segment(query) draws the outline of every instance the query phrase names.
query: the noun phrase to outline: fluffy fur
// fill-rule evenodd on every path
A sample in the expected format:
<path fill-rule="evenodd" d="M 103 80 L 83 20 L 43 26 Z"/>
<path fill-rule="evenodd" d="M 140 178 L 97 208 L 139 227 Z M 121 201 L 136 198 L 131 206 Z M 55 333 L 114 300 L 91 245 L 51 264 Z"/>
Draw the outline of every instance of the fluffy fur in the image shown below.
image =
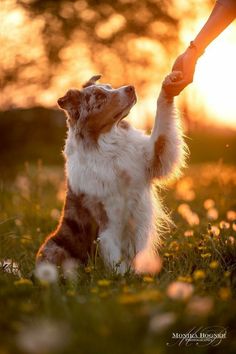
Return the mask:
<path fill-rule="evenodd" d="M 164 210 L 153 185 L 154 180 L 160 184 L 171 178 L 178 176 L 181 168 L 183 167 L 186 153 L 180 122 L 173 103 L 173 99 L 166 96 L 163 88 L 157 102 L 157 109 L 154 127 L 150 136 L 132 127 L 123 119 L 136 102 L 136 95 L 133 86 L 124 86 L 115 90 L 109 85 L 95 83 L 101 76 L 95 76 L 86 83 L 81 91 L 77 90 L 71 90 L 64 96 L 58 100 L 59 106 L 66 111 L 68 119 L 68 135 L 66 141 L 64 153 L 66 161 L 66 173 L 68 188 L 64 209 L 60 223 L 56 231 L 48 237 L 40 249 L 37 256 L 38 261 L 47 260 L 54 263 L 59 264 L 68 257 L 73 257 L 85 263 L 90 252 L 93 240 L 98 237 L 100 252 L 107 266 L 116 267 L 122 274 L 130 267 L 139 268 L 136 261 L 139 254 L 154 255 L 161 236 L 163 226 L 167 225 L 171 222 Z M 172 73 L 165 80 L 176 80 L 178 73 Z"/>

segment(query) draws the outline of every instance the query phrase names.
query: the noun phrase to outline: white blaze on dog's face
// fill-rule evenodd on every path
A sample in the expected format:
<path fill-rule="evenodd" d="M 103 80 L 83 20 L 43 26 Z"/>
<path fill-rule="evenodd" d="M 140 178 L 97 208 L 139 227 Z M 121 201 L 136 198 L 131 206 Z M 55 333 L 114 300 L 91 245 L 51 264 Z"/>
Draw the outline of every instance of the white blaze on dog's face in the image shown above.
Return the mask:
<path fill-rule="evenodd" d="M 82 90 L 73 89 L 68 91 L 65 96 L 64 96 L 58 100 L 58 105 L 67 112 L 69 125 L 77 131 L 81 137 L 89 137 L 96 141 L 101 134 L 109 131 L 115 123 L 116 124 L 125 117 L 126 117 L 137 100 L 134 87 L 132 86 L 123 86 L 117 89 L 113 89 L 110 85 L 104 84 L 96 84 L 96 81 L 101 77 L 98 75 L 93 77 L 84 85 Z"/>

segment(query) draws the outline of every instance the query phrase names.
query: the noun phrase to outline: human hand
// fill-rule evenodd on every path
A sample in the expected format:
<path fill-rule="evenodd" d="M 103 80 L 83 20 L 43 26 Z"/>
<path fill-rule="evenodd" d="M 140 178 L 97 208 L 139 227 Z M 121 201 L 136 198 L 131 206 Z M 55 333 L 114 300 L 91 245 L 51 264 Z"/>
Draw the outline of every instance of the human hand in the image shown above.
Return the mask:
<path fill-rule="evenodd" d="M 170 82 L 163 83 L 163 87 L 165 92 L 167 96 L 171 97 L 179 95 L 180 92 L 189 84 L 193 81 L 193 80 L 195 69 L 196 64 L 198 59 L 198 55 L 197 51 L 193 48 L 189 47 L 186 51 L 177 58 L 173 66 L 172 71 L 180 71 L 182 72 L 182 76 L 183 77 L 178 80 Z"/>

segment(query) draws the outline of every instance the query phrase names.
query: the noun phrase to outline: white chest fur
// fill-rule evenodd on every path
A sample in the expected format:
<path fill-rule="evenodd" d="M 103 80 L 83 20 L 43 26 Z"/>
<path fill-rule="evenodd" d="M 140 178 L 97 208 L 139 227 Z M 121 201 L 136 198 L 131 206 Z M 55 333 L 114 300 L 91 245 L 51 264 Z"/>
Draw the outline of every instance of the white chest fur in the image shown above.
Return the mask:
<path fill-rule="evenodd" d="M 117 194 L 127 194 L 127 189 L 134 191 L 135 188 L 140 192 L 141 186 L 145 185 L 145 158 L 144 143 L 145 137 L 141 133 L 134 131 L 124 131 L 116 128 L 109 133 L 100 137 L 97 149 L 85 150 L 81 144 L 75 141 L 73 135 L 69 132 L 68 138 L 66 144 L 65 150 L 66 160 L 66 171 L 70 186 L 75 194 L 83 193 L 95 196 L 102 199 Z"/>
<path fill-rule="evenodd" d="M 152 194 L 145 170 L 146 160 L 146 150 L 147 137 L 137 131 L 131 129 L 128 131 L 112 131 L 108 134 L 101 136 L 99 140 L 98 149 L 86 151 L 69 136 L 65 148 L 67 178 L 74 193 L 78 194 L 83 193 L 90 196 L 95 197 L 102 203 L 107 215 L 108 223 L 106 230 L 99 235 L 103 256 L 109 258 L 108 263 L 119 262 L 121 255 L 121 249 L 127 249 L 130 257 L 134 256 L 134 246 L 132 242 L 135 232 L 137 240 L 137 249 L 143 246 L 144 242 L 150 233 L 153 214 Z M 118 246 L 119 242 L 124 246 Z M 104 251 L 108 246 L 108 250 Z"/>

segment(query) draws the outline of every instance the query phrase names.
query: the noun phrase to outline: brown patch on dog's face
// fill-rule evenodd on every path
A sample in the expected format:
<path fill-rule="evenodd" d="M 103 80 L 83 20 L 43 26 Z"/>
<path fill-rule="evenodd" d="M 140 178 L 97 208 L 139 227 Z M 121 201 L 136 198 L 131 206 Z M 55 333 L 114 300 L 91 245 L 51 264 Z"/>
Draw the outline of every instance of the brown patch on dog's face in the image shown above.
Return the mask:
<path fill-rule="evenodd" d="M 116 116 L 118 112 L 116 107 L 119 107 L 119 96 L 117 91 L 110 89 L 97 86 L 85 89 L 84 92 L 86 103 L 87 118 L 81 123 L 81 130 L 82 134 L 88 135 L 94 144 L 97 142 L 100 135 L 109 132 L 113 126 L 117 122 L 117 118 Z"/>
<path fill-rule="evenodd" d="M 95 83 L 101 76 L 94 76 L 86 83 L 81 91 L 77 90 L 69 90 L 66 95 L 58 100 L 59 106 L 67 112 L 69 124 L 76 129 L 77 136 L 84 139 L 88 139 L 92 142 L 96 144 L 100 135 L 110 131 L 113 125 L 121 121 L 129 112 L 132 107 L 136 102 L 136 95 L 133 86 L 124 86 L 114 90 L 110 85 L 102 84 L 96 85 Z M 126 125 L 125 128 L 129 128 Z"/>
<path fill-rule="evenodd" d="M 100 135 L 109 132 L 113 126 L 122 120 L 129 112 L 132 107 L 136 102 L 136 97 L 134 88 L 131 86 L 125 86 L 114 90 L 110 85 L 93 85 L 85 88 L 83 92 L 85 99 L 85 111 L 87 112 L 86 119 L 81 120 L 80 125 L 82 136 L 83 134 L 88 135 L 92 142 L 96 144 Z M 128 124 L 123 123 L 122 127 L 128 129 Z"/>
<path fill-rule="evenodd" d="M 63 97 L 59 98 L 57 102 L 60 108 L 64 110 L 68 113 L 68 117 L 69 123 L 73 124 L 72 125 L 76 123 L 80 117 L 81 112 L 81 108 L 83 100 L 83 95 L 80 90 L 75 89 L 71 89 L 67 91 L 67 92 Z"/>

